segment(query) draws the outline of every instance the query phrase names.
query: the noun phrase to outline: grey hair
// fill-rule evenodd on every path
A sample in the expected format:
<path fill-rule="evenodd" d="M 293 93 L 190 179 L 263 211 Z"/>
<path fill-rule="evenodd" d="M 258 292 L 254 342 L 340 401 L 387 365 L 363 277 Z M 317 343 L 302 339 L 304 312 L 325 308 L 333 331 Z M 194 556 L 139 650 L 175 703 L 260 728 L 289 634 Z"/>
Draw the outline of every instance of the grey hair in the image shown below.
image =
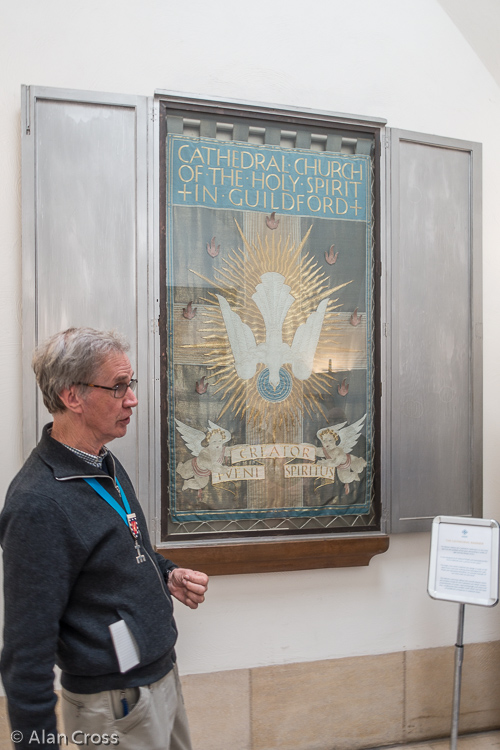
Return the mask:
<path fill-rule="evenodd" d="M 121 333 L 114 331 L 101 331 L 91 328 L 83 327 L 81 328 L 70 328 L 52 336 L 37 347 L 33 355 L 32 366 L 46 407 L 51 414 L 65 411 L 65 407 L 59 396 L 62 390 L 77 384 L 91 382 L 110 353 L 126 353 L 130 348 L 129 343 Z"/>

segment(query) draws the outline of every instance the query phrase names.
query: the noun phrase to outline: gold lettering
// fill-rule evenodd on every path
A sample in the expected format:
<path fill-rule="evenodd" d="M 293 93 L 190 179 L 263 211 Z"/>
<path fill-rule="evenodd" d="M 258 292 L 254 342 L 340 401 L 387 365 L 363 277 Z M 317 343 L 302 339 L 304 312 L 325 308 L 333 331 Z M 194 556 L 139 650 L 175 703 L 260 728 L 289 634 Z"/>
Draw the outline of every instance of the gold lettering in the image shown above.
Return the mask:
<path fill-rule="evenodd" d="M 264 165 L 265 163 L 265 155 L 261 153 L 256 153 L 255 156 L 255 165 L 256 169 L 262 168 L 265 169 Z"/>
<path fill-rule="evenodd" d="M 352 162 L 345 162 L 342 168 L 342 176 L 348 180 L 352 180 L 353 178 L 353 166 Z"/>
<path fill-rule="evenodd" d="M 204 160 L 199 148 L 195 148 L 195 149 L 191 158 L 190 163 L 191 163 L 196 159 L 200 159 L 204 164 Z"/>
<path fill-rule="evenodd" d="M 323 198 L 323 212 L 326 213 L 327 209 L 333 214 L 334 212 L 333 207 L 333 203 L 332 198 L 325 196 Z"/>
<path fill-rule="evenodd" d="M 222 167 L 220 170 L 221 185 L 223 186 L 225 183 L 225 179 L 229 180 L 232 187 L 234 184 L 234 170 L 230 170 L 228 174 L 227 175 Z"/>
<path fill-rule="evenodd" d="M 265 175 L 262 175 L 258 176 L 254 171 L 252 174 L 252 187 L 255 188 L 256 184 L 256 182 L 260 180 L 260 186 L 263 190 L 264 187 Z"/>
<path fill-rule="evenodd" d="M 192 167 L 187 164 L 183 164 L 178 171 L 178 175 L 181 180 L 186 183 L 191 181 L 194 179 L 195 173 Z M 187 177 L 184 176 L 184 172 L 187 172 Z"/>
<path fill-rule="evenodd" d="M 226 154 L 221 154 L 220 150 L 218 150 L 217 155 L 217 165 L 219 166 L 221 163 L 221 161 L 225 160 L 228 167 L 230 166 L 230 152 L 226 152 Z"/>
<path fill-rule="evenodd" d="M 303 453 L 303 457 L 307 459 L 312 460 L 315 458 L 315 448 L 307 446 L 302 446 Z"/>
<path fill-rule="evenodd" d="M 299 170 L 298 166 L 300 162 L 305 162 L 305 158 L 303 157 L 299 157 L 301 158 L 296 159 L 294 163 L 295 172 L 300 175 L 305 176 L 306 173 Z"/>
<path fill-rule="evenodd" d="M 201 148 L 205 150 L 207 153 L 207 162 L 206 160 L 207 165 L 210 165 L 211 152 L 213 151 L 217 151 L 218 150 L 214 147 L 202 146 Z"/>
<path fill-rule="evenodd" d="M 355 205 L 354 206 L 350 206 L 351 209 L 355 210 L 355 215 L 357 216 L 358 211 L 363 209 L 362 208 L 362 207 L 358 205 L 358 204 L 357 200 L 354 201 Z"/>
<path fill-rule="evenodd" d="M 314 160 L 312 164 L 308 164 L 307 159 L 306 157 L 304 160 L 305 164 L 304 165 L 305 173 L 303 174 L 307 174 L 308 171 L 312 171 L 315 176 L 317 173 L 317 160 Z"/>
<path fill-rule="evenodd" d="M 267 166 L 266 170 L 269 171 L 270 168 L 273 167 L 279 172 L 280 170 L 279 166 L 273 154 L 270 159 Z"/>
<path fill-rule="evenodd" d="M 320 159 L 318 161 L 318 173 L 323 177 L 328 177 L 330 174 L 331 163 L 328 160 L 326 163 L 326 174 L 324 174 L 321 170 L 321 166 L 322 160 L 324 163 L 324 160 Z"/>
<path fill-rule="evenodd" d="M 216 186 L 214 189 L 215 192 L 213 196 L 205 185 L 204 187 L 203 185 L 203 202 L 205 202 L 207 194 L 209 196 L 212 201 L 216 204 L 217 202 L 217 192 L 218 188 Z"/>
<path fill-rule="evenodd" d="M 320 211 L 321 209 L 321 202 L 318 196 L 314 195 L 312 195 L 308 197 L 307 201 L 307 205 L 310 210 L 314 212 Z M 313 200 L 317 201 L 317 206 L 315 209 L 312 205 Z"/>
<path fill-rule="evenodd" d="M 265 180 L 267 188 L 273 191 L 279 189 L 281 186 L 281 180 L 279 176 L 279 175 L 272 173 L 273 174 L 266 175 L 266 180 Z M 273 188 L 270 182 L 273 177 L 277 182 Z"/>
<path fill-rule="evenodd" d="M 189 163 L 189 159 L 186 159 L 182 158 L 181 153 L 182 150 L 186 148 L 190 149 L 188 144 L 183 144 L 185 145 L 180 146 L 178 150 L 178 156 L 179 160 L 185 162 L 185 163 Z"/>
<path fill-rule="evenodd" d="M 343 214 L 347 213 L 348 209 L 348 205 L 346 201 L 342 198 L 337 198 L 336 201 L 336 213 L 339 214 Z M 343 211 L 339 209 L 342 207 L 342 203 L 344 207 L 345 207 Z"/>
<path fill-rule="evenodd" d="M 357 186 L 362 184 L 361 182 L 357 182 L 355 181 L 350 183 L 351 184 L 354 186 L 354 195 L 356 199 L 358 197 Z"/>
<path fill-rule="evenodd" d="M 363 163 L 361 162 L 357 162 L 356 164 L 352 164 L 351 175 L 351 180 L 353 179 L 354 175 L 358 175 L 359 176 L 359 180 L 362 181 L 363 179 Z"/>
<path fill-rule="evenodd" d="M 229 192 L 228 196 L 231 203 L 236 206 L 242 206 L 243 200 L 241 196 L 240 195 L 239 200 L 233 200 L 233 194 L 236 193 L 241 193 L 240 189 L 234 188 Z"/>
<path fill-rule="evenodd" d="M 221 167 L 208 167 L 208 171 L 212 173 L 212 185 L 214 185 L 215 187 L 216 181 L 216 177 L 217 173 L 221 171 Z"/>
<path fill-rule="evenodd" d="M 250 203 L 248 195 L 249 191 L 245 189 L 245 201 L 247 206 L 253 208 L 257 207 L 259 203 L 259 194 L 260 196 L 258 189 L 256 192 L 256 202 L 252 204 L 253 203 Z"/>
<path fill-rule="evenodd" d="M 244 169 L 248 169 L 253 167 L 254 163 L 254 157 L 252 153 L 247 151 L 242 151 L 241 154 L 241 168 Z M 243 157 L 248 156 L 250 160 L 248 164 L 244 164 L 245 158 Z"/>

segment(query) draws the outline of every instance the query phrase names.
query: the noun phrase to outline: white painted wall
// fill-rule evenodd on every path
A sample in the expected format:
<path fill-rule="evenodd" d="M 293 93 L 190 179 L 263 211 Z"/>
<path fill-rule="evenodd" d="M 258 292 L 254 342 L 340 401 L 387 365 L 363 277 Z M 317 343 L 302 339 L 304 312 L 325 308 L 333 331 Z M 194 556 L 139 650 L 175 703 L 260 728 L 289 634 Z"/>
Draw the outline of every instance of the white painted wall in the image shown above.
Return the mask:
<path fill-rule="evenodd" d="M 500 353 L 496 323 L 500 315 L 500 227 L 497 220 L 500 191 L 500 89 L 436 0 L 308 0 L 256 0 L 228 5 L 225 0 L 190 0 L 87 0 L 78 4 L 60 0 L 25 0 L 21 3 L 0 0 L 0 185 L 0 349 L 2 385 L 0 392 L 3 426 L 0 436 L 0 496 L 21 464 L 21 358 L 20 85 L 27 84 L 149 95 L 157 88 L 382 117 L 392 126 L 484 143 L 484 397 L 484 515 L 500 518 L 499 482 L 497 473 L 500 438 Z M 393 536 L 388 553 L 373 559 L 369 567 L 213 578 L 206 604 L 195 613 L 177 607 L 177 618 L 181 633 L 178 651 L 184 674 L 261 665 L 376 653 L 453 644 L 456 635 L 457 605 L 432 601 L 426 592 L 429 534 Z M 500 609 L 467 608 L 465 641 L 486 641 L 500 638 Z"/>

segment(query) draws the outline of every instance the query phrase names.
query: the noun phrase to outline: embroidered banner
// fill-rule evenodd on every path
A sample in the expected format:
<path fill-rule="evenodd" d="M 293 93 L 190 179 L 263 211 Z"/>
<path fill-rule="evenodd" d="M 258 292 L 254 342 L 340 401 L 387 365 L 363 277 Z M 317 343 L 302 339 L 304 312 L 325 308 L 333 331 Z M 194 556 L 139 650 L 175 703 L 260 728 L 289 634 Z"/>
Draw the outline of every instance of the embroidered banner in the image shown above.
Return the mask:
<path fill-rule="evenodd" d="M 166 220 L 167 349 L 170 486 L 170 519 L 175 522 L 363 515 L 370 512 L 372 497 L 372 408 L 373 374 L 371 161 L 369 156 L 321 152 L 167 135 Z"/>

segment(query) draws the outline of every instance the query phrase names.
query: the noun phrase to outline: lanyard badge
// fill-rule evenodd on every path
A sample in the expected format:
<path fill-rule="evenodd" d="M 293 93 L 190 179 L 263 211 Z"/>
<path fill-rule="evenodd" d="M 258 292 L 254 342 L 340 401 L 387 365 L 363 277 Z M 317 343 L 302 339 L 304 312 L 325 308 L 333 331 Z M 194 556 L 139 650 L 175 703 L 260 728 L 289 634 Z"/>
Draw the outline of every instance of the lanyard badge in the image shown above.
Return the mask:
<path fill-rule="evenodd" d="M 126 515 L 127 519 L 127 522 L 130 530 L 134 538 L 137 539 L 139 535 L 139 531 L 138 526 L 136 515 L 135 513 L 130 513 Z"/>
<path fill-rule="evenodd" d="M 137 520 L 135 513 L 129 513 L 126 515 L 129 528 L 135 541 L 135 548 L 137 553 L 136 562 L 141 563 L 146 561 L 146 557 L 142 554 L 140 550 L 139 539 L 139 532 Z"/>
<path fill-rule="evenodd" d="M 116 480 L 117 486 L 121 498 L 127 512 L 119 504 L 100 484 L 94 477 L 90 478 L 84 477 L 85 481 L 117 512 L 128 527 L 135 541 L 136 559 L 136 563 L 142 563 L 146 561 L 146 557 L 141 552 L 139 541 L 140 534 L 136 514 L 130 512 L 131 509 L 125 494 L 117 478 Z"/>

